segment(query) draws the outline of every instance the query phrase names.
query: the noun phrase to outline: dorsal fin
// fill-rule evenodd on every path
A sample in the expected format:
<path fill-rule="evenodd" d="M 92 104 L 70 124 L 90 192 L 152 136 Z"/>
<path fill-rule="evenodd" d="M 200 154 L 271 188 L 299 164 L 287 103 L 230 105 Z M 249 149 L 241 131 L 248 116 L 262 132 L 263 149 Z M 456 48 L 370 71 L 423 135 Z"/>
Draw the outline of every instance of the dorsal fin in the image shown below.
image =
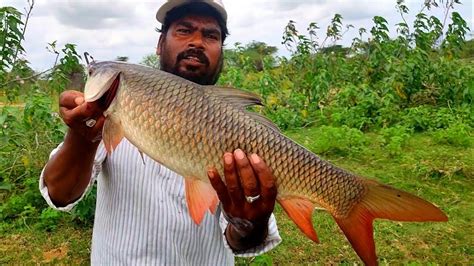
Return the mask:
<path fill-rule="evenodd" d="M 262 115 L 261 114 L 245 110 L 245 108 L 251 106 L 255 105 L 259 105 L 263 106 L 262 100 L 257 94 L 250 92 L 228 87 L 204 86 L 206 92 L 213 95 L 225 100 L 228 103 L 233 105 L 238 108 L 243 110 L 247 114 L 254 119 L 259 122 L 277 131 L 280 131 L 278 127 L 270 120 Z"/>
<path fill-rule="evenodd" d="M 280 131 L 280 130 L 276 124 L 275 124 L 270 120 L 264 116 L 258 113 L 249 111 L 245 111 L 245 113 L 260 123 L 278 132 Z"/>
<path fill-rule="evenodd" d="M 234 105 L 236 107 L 244 109 L 249 106 L 258 105 L 263 105 L 260 97 L 256 94 L 249 92 L 229 87 L 204 86 L 206 92 L 216 96 L 223 99 L 227 102 Z"/>

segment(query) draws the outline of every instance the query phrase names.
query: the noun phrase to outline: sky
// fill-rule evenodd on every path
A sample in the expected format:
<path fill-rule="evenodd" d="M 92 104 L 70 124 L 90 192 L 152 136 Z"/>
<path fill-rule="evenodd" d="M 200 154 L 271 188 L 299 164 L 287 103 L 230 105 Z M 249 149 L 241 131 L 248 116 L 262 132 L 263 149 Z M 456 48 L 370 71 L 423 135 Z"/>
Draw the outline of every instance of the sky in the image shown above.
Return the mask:
<path fill-rule="evenodd" d="M 67 43 L 76 44 L 78 53 L 82 55 L 86 51 L 97 60 L 112 60 L 119 56 L 128 56 L 131 63 L 139 63 L 145 55 L 154 53 L 159 34 L 155 29 L 161 25 L 155 18 L 156 11 L 166 0 L 93 0 L 36 0 L 27 28 L 23 45 L 26 51 L 26 58 L 37 72 L 54 66 L 55 55 L 46 50 L 47 44 L 57 40 L 57 47 L 61 48 Z M 349 45 L 358 34 L 358 28 L 363 27 L 369 31 L 373 24 L 371 19 L 375 16 L 382 16 L 388 21 L 391 35 L 396 36 L 396 23 L 401 22 L 401 17 L 396 11 L 396 0 L 237 0 L 223 0 L 228 14 L 228 26 L 230 34 L 225 43 L 227 48 L 232 48 L 236 42 L 247 44 L 253 40 L 261 41 L 278 48 L 278 55 L 287 56 L 291 53 L 281 44 L 283 31 L 289 20 L 295 21 L 297 29 L 302 33 L 306 33 L 307 26 L 312 22 L 316 22 L 320 28 L 318 34 L 323 40 L 328 24 L 335 13 L 342 14 L 344 24 L 350 24 L 355 27 L 347 32 L 338 44 Z M 461 0 L 462 5 L 455 5 L 455 9 L 467 22 L 471 30 L 469 38 L 473 38 L 473 0 Z M 410 11 L 406 21 L 413 21 L 415 15 L 422 7 L 424 0 L 405 0 Z M 13 6 L 23 13 L 28 4 L 26 0 L 0 0 L 0 6 Z M 443 10 L 440 6 L 431 13 L 439 18 L 443 18 Z"/>

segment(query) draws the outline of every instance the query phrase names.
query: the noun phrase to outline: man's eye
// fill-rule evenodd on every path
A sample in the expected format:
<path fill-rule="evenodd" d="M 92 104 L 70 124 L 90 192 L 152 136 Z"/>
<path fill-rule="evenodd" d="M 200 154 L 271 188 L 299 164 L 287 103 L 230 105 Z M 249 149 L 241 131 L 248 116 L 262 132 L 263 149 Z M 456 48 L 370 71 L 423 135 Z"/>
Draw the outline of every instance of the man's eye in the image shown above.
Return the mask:
<path fill-rule="evenodd" d="M 180 33 L 187 34 L 191 32 L 189 29 L 178 29 L 177 32 Z"/>
<path fill-rule="evenodd" d="M 219 38 L 219 36 L 215 34 L 207 34 L 207 36 L 206 37 L 213 40 L 218 40 Z"/>

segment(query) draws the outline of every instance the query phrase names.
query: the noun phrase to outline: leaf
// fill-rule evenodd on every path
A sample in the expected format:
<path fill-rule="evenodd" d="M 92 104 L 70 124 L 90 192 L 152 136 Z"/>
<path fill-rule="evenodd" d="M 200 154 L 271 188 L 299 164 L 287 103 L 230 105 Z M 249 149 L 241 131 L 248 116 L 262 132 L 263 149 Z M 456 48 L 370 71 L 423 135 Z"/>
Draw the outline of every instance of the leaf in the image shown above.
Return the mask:
<path fill-rule="evenodd" d="M 2 190 L 11 191 L 13 187 L 12 184 L 8 183 L 0 183 L 0 190 Z"/>
<path fill-rule="evenodd" d="M 269 266 L 273 265 L 273 262 L 272 257 L 266 254 L 263 254 L 253 258 L 250 263 L 251 266 Z"/>

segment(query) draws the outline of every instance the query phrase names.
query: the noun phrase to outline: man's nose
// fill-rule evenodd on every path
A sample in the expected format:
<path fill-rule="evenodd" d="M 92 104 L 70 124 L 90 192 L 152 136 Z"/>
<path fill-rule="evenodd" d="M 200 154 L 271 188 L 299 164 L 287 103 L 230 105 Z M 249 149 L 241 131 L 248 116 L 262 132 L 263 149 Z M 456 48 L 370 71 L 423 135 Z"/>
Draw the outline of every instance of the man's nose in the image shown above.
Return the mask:
<path fill-rule="evenodd" d="M 199 32 L 195 32 L 191 37 L 189 41 L 188 46 L 193 48 L 202 49 L 204 48 L 204 42 L 202 34 Z"/>

